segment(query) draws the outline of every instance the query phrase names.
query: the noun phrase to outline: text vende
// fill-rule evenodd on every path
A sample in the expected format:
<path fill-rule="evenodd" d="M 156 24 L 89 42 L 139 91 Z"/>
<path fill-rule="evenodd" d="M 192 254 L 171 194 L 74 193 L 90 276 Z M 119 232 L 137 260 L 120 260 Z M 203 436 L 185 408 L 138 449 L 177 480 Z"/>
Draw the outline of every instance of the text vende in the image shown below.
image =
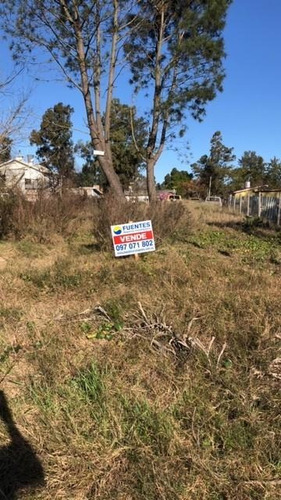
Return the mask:
<path fill-rule="evenodd" d="M 146 231 L 148 232 L 143 231 L 145 232 L 134 233 L 132 234 L 115 236 L 114 239 L 114 244 L 130 243 L 131 242 L 144 240 L 153 238 L 153 234 L 152 231 Z"/>

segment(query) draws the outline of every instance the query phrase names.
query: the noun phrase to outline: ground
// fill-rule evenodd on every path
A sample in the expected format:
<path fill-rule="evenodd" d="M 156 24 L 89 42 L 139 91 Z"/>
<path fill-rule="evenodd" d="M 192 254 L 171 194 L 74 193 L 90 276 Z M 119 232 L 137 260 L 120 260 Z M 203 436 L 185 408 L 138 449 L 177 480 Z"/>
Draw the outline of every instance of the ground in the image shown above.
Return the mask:
<path fill-rule="evenodd" d="M 10 478 L 18 466 L 12 455 L 28 446 L 31 466 L 14 487 L 0 477 L 0 498 L 50 499 L 151 500 L 232 500 L 261 499 L 274 500 L 281 498 L 280 421 L 280 396 L 281 286 L 281 232 L 254 220 L 245 220 L 227 211 L 191 201 L 187 206 L 188 224 L 172 236 L 157 240 L 157 251 L 140 257 L 115 259 L 111 249 L 98 250 L 92 223 L 88 218 L 70 237 L 56 236 L 48 242 L 39 243 L 27 235 L 19 241 L 0 241 L 0 387 L 12 417 L 2 414 L 0 458 L 0 473 L 2 455 L 10 454 Z M 8 422 L 13 416 L 14 428 Z"/>

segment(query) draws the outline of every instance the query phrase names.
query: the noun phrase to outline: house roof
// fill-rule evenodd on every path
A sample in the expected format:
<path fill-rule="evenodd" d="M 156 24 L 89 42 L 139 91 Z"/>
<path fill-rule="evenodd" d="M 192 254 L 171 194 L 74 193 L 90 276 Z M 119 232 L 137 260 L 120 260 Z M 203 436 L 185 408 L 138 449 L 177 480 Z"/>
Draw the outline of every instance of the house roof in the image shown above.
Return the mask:
<path fill-rule="evenodd" d="M 1 164 L 0 165 L 0 170 L 4 169 L 8 167 L 8 169 L 10 165 L 17 162 L 22 169 L 22 167 L 32 169 L 38 171 L 39 171 L 44 174 L 49 174 L 50 172 L 48 168 L 40 164 L 32 164 L 25 161 L 23 159 L 13 158 Z"/>
<path fill-rule="evenodd" d="M 281 192 L 281 187 L 279 188 L 270 188 L 270 187 L 266 185 L 261 185 L 263 186 L 258 186 L 254 187 L 244 188 L 239 190 L 233 191 L 233 194 L 237 194 L 245 192 L 245 193 L 250 192 L 258 193 L 261 192 Z"/>

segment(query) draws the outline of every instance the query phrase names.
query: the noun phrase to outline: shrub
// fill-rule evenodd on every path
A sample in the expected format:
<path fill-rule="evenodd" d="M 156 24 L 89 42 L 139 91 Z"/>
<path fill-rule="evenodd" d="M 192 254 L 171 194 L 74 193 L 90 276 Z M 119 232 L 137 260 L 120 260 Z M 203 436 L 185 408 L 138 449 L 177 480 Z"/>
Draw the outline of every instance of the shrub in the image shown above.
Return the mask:
<path fill-rule="evenodd" d="M 156 243 L 160 243 L 164 239 L 173 237 L 174 238 L 180 237 L 180 235 L 183 231 L 187 233 L 191 223 L 191 217 L 189 212 L 184 204 L 180 202 L 156 202 L 151 204 L 139 203 L 117 200 L 107 195 L 104 199 L 100 200 L 96 203 L 94 227 L 96 242 L 99 249 L 108 250 L 112 249 L 112 242 L 110 226 L 117 224 L 123 224 L 130 221 L 152 220 L 152 222 Z"/>
<path fill-rule="evenodd" d="M 68 237 L 80 229 L 81 219 L 85 218 L 91 209 L 91 202 L 84 197 L 67 193 L 61 196 L 55 194 L 47 196 L 43 194 L 33 203 L 25 199 L 22 194 L 18 193 L 9 193 L 0 197 L 0 238 L 10 237 L 19 240 L 27 238 L 38 243 L 49 242 L 55 234 L 59 234 L 65 237 Z"/>
<path fill-rule="evenodd" d="M 1 239 L 5 237 L 12 231 L 13 223 L 12 216 L 16 206 L 17 202 L 17 196 L 1 188 L 0 193 L 0 237 Z"/>

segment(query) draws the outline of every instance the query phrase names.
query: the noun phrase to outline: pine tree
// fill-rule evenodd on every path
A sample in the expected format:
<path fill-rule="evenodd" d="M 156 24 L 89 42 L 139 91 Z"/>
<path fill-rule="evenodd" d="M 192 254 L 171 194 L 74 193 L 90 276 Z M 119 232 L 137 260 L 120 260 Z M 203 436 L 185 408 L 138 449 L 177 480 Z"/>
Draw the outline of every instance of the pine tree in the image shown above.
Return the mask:
<path fill-rule="evenodd" d="M 144 166 L 145 142 L 147 138 L 147 122 L 141 117 L 137 117 L 135 107 L 129 106 L 121 103 L 119 99 L 113 99 L 111 114 L 111 122 L 110 131 L 111 141 L 112 159 L 115 171 L 117 174 L 124 189 L 128 188 L 129 184 L 134 182 L 137 178 Z M 83 144 L 81 141 L 76 147 L 76 151 L 85 161 L 79 179 L 83 183 L 95 180 L 95 184 L 100 184 L 104 187 L 109 186 L 104 175 L 103 175 L 98 163 L 93 156 L 93 150 L 91 143 Z M 105 122 L 105 116 L 103 116 L 101 121 Z"/>
<path fill-rule="evenodd" d="M 30 145 L 37 145 L 36 155 L 41 163 L 48 168 L 51 172 L 56 174 L 63 180 L 72 178 L 74 173 L 74 155 L 72 139 L 72 130 L 71 115 L 74 109 L 70 106 L 59 103 L 52 108 L 47 109 L 42 118 L 40 129 L 32 131 L 30 137 Z"/>
<path fill-rule="evenodd" d="M 245 151 L 241 158 L 240 158 L 238 162 L 240 166 L 232 171 L 232 176 L 231 189 L 236 190 L 243 189 L 245 185 L 246 181 L 250 181 L 252 187 L 260 186 L 267 183 L 267 177 L 266 164 L 263 158 L 254 151 Z"/>
<path fill-rule="evenodd" d="M 191 166 L 195 176 L 197 179 L 200 185 L 204 187 L 206 195 L 219 195 L 223 196 L 228 188 L 227 187 L 231 177 L 232 167 L 232 163 L 235 159 L 235 156 L 233 152 L 233 148 L 226 147 L 223 143 L 222 135 L 220 131 L 216 131 L 211 138 L 210 149 L 210 154 L 202 156 L 199 161 Z"/>

